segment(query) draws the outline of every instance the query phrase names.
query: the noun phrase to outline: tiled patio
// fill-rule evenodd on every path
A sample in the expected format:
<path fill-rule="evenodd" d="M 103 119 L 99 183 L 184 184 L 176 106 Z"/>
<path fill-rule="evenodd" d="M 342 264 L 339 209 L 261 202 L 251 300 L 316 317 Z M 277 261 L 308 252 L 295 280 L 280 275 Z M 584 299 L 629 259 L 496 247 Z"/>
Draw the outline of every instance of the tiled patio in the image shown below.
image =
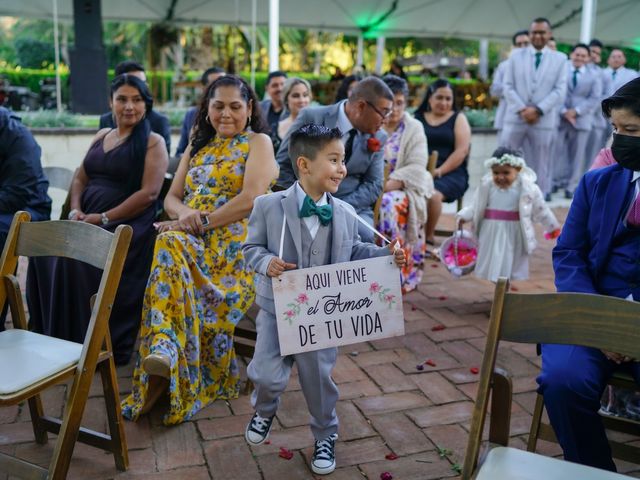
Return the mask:
<path fill-rule="evenodd" d="M 426 266 L 423 285 L 405 298 L 406 336 L 342 348 L 334 374 L 341 396 L 337 407 L 341 423 L 337 448 L 338 468 L 328 479 L 378 480 L 383 471 L 389 471 L 395 479 L 432 479 L 454 477 L 463 457 L 478 378 L 469 368 L 480 365 L 494 285 L 469 276 L 456 280 L 437 263 L 430 261 Z M 110 455 L 81 444 L 76 445 L 69 476 L 73 479 L 167 479 L 274 480 L 315 478 L 308 467 L 312 443 L 305 403 L 296 378 L 292 378 L 288 390 L 283 397 L 269 445 L 251 448 L 244 442 L 243 431 L 252 411 L 247 394 L 231 402 L 218 401 L 199 413 L 193 420 L 168 429 L 161 424 L 161 406 L 137 423 L 125 422 L 131 466 L 127 472 L 118 472 Z M 511 446 L 524 448 L 535 396 L 535 379 L 539 363 L 533 347 L 511 344 L 502 349 L 497 363 L 514 375 L 515 400 L 512 411 Z M 53 445 L 39 446 L 34 443 L 27 407 L 0 409 L 0 449 L 43 464 L 49 460 Z M 550 261 L 552 243 L 543 239 L 539 230 L 540 246 L 531 261 L 531 280 L 514 284 L 520 292 L 553 291 L 553 277 Z M 97 381 L 84 416 L 87 427 L 105 430 L 104 404 Z M 46 412 L 60 414 L 65 387 L 61 387 L 45 398 Z M 121 394 L 129 391 L 132 365 L 119 369 Z M 542 442 L 539 450 L 546 454 L 559 455 L 558 446 Z M 640 466 L 620 463 L 620 470 L 640 476 Z M 292 450 L 294 455 L 289 461 L 278 456 L 280 446 Z M 418 372 L 416 365 L 428 359 L 434 364 Z M 384 458 L 390 452 L 400 457 L 394 461 Z M 633 441 L 633 437 L 617 435 L 625 441 Z M 566 208 L 555 210 L 563 218 Z"/>

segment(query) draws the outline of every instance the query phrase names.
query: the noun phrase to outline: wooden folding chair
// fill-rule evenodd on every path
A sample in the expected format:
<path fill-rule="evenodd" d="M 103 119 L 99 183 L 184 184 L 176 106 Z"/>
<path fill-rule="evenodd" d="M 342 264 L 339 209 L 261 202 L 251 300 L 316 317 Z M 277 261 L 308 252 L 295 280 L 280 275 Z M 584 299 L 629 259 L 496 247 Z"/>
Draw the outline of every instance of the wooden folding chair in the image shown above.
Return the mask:
<path fill-rule="evenodd" d="M 635 358 L 640 358 L 640 330 L 637 325 L 640 314 L 640 304 L 611 297 L 575 293 L 523 294 L 508 293 L 508 280 L 501 277 L 496 286 L 477 394 L 462 473 L 462 480 L 474 478 L 480 480 L 517 478 L 521 480 L 534 479 L 557 480 L 569 478 L 583 479 L 620 479 L 629 477 L 508 447 L 508 423 L 511 401 L 510 380 L 506 378 L 507 388 L 504 388 L 504 374 L 496 374 L 494 370 L 499 342 L 573 344 L 613 351 Z M 501 435 L 490 436 L 489 441 L 503 446 L 491 449 L 481 465 L 477 469 L 481 442 L 490 392 L 493 405 L 498 404 L 504 406 L 504 412 L 494 407 L 491 413 L 491 424 L 501 425 Z M 496 378 L 500 378 L 500 389 L 496 389 Z"/>
<path fill-rule="evenodd" d="M 528 441 L 527 450 L 534 453 L 539 439 L 557 443 L 559 442 L 551 425 L 543 421 L 544 403 L 543 396 L 538 394 L 536 399 Z M 605 414 L 601 409 L 602 420 L 606 429 L 633 435 L 640 437 L 640 422 L 626 417 L 618 417 Z M 619 459 L 633 463 L 640 464 L 640 447 L 635 446 L 612 439 L 608 439 L 611 448 L 612 456 Z M 616 372 L 608 382 L 610 385 L 631 390 L 638 390 L 638 386 L 630 375 L 623 372 Z"/>
<path fill-rule="evenodd" d="M 81 222 L 57 221 L 31 223 L 29 213 L 19 211 L 14 217 L 0 261 L 0 309 L 9 301 L 14 328 L 0 333 L 0 406 L 15 405 L 27 399 L 29 406 L 36 442 L 42 444 L 47 443 L 47 431 L 58 435 L 49 469 L 0 453 L 0 472 L 31 479 L 65 479 L 76 440 L 113 453 L 116 466 L 120 471 L 128 468 L 128 455 L 121 414 L 116 371 L 111 349 L 108 322 L 132 233 L 131 226 L 120 225 L 113 234 L 99 227 Z M 98 292 L 92 308 L 84 343 L 80 344 L 38 334 L 28 331 L 20 288 L 14 273 L 19 256 L 33 257 L 44 256 L 65 257 L 83 261 L 103 270 Z M 96 368 L 100 371 L 104 392 L 110 435 L 81 428 L 80 424 Z M 40 394 L 46 389 L 73 377 L 73 383 L 68 393 L 62 420 L 44 415 Z"/>

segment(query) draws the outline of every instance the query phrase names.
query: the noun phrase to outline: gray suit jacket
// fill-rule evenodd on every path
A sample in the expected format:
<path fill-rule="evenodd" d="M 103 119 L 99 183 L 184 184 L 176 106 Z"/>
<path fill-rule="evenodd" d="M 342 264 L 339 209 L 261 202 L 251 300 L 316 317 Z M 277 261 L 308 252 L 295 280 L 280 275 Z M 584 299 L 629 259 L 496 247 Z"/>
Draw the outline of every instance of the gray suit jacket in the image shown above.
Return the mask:
<path fill-rule="evenodd" d="M 607 97 L 612 95 L 621 87 L 630 81 L 634 79 L 639 76 L 639 73 L 635 70 L 627 68 L 623 66 L 617 69 L 616 74 L 614 79 L 613 74 L 613 69 L 610 67 L 605 68 L 604 71 L 605 75 L 610 79 L 609 84 L 609 89 L 607 93 Z"/>
<path fill-rule="evenodd" d="M 371 135 L 359 132 L 354 139 L 352 154 L 347 163 L 347 175 L 343 180 L 335 196 L 354 207 L 358 214 L 367 213 L 371 216 L 373 206 L 382 192 L 384 176 L 384 144 L 387 138 L 386 133 L 381 129 L 374 136 L 380 141 L 381 147 L 378 152 L 369 152 L 367 148 L 367 142 Z M 289 134 L 304 125 L 310 123 L 320 124 L 330 128 L 337 126 L 340 103 L 322 107 L 310 107 L 303 109 L 283 140 L 277 153 L 276 158 L 280 168 L 280 173 L 277 183 L 282 187 L 287 188 L 296 181 L 288 150 L 289 146 Z"/>
<path fill-rule="evenodd" d="M 267 268 L 271 260 L 278 255 L 283 221 L 286 215 L 286 228 L 282 260 L 299 265 L 302 253 L 301 222 L 294 184 L 287 190 L 261 196 L 256 199 L 249 219 L 248 234 L 242 250 L 247 266 L 256 271 L 256 301 L 260 307 L 275 315 L 271 278 L 266 275 Z M 354 212 L 353 207 L 327 193 L 329 203 L 333 208 L 331 258 L 331 264 L 388 255 L 390 251 L 385 247 L 379 247 L 373 244 L 361 242 L 358 233 L 358 220 L 344 210 Z"/>
<path fill-rule="evenodd" d="M 502 129 L 504 124 L 504 118 L 506 111 L 506 101 L 504 97 L 504 76 L 508 59 L 501 62 L 495 70 L 490 88 L 490 92 L 491 96 L 496 97 L 500 99 L 496 111 L 494 121 L 494 128 L 498 129 Z"/>
<path fill-rule="evenodd" d="M 599 107 L 602 88 L 601 76 L 599 72 L 585 66 L 577 77 L 577 83 L 575 87 L 573 85 L 573 76 L 574 68 L 570 61 L 567 61 L 567 93 L 564 104 L 560 111 L 560 115 L 571 109 L 575 109 L 577 113 L 575 129 L 580 130 L 590 130 L 592 127 L 593 112 Z M 561 117 L 562 123 L 567 121 Z"/>
<path fill-rule="evenodd" d="M 567 58 L 565 54 L 551 50 L 545 47 L 539 67 L 535 69 L 534 50 L 531 46 L 514 51 L 506 65 L 504 88 L 504 95 L 507 101 L 507 107 L 505 117 L 505 124 L 526 124 L 520 117 L 519 112 L 527 106 L 537 106 L 543 113 L 538 122 L 530 127 L 540 129 L 551 129 L 556 127 L 558 123 L 557 115 L 559 107 L 563 104 L 566 94 L 567 82 L 566 78 L 567 72 L 565 64 Z"/>
<path fill-rule="evenodd" d="M 607 94 L 610 88 L 611 78 L 606 74 L 605 69 L 597 65 L 590 63 L 587 67 L 600 78 L 601 89 L 597 106 L 592 114 L 593 128 L 600 129 L 607 129 L 609 122 L 602 113 L 601 105 L 601 101 L 608 96 Z"/>

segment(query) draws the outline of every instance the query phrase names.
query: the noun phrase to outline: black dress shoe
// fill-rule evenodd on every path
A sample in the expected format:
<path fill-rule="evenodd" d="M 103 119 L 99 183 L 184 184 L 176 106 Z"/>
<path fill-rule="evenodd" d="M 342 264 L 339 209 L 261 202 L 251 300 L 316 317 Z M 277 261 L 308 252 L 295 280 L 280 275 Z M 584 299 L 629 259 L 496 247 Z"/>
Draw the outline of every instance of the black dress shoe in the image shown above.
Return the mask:
<path fill-rule="evenodd" d="M 550 193 L 546 193 L 544 198 L 546 202 L 550 202 L 551 200 L 551 195 Z"/>
<path fill-rule="evenodd" d="M 572 199 L 574 195 L 573 192 L 566 190 L 564 195 L 566 199 Z"/>

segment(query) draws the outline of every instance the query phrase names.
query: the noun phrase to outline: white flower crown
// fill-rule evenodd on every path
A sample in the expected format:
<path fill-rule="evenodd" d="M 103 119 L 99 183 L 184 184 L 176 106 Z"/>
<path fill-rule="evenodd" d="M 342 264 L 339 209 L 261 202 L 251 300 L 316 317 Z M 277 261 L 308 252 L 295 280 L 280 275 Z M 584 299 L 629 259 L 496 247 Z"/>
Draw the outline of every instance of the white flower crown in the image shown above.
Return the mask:
<path fill-rule="evenodd" d="M 526 167 L 526 163 L 523 158 L 515 155 L 509 154 L 505 154 L 500 157 L 492 157 L 488 159 L 484 162 L 484 166 L 489 169 L 495 165 L 508 165 L 517 168 L 522 168 Z"/>

